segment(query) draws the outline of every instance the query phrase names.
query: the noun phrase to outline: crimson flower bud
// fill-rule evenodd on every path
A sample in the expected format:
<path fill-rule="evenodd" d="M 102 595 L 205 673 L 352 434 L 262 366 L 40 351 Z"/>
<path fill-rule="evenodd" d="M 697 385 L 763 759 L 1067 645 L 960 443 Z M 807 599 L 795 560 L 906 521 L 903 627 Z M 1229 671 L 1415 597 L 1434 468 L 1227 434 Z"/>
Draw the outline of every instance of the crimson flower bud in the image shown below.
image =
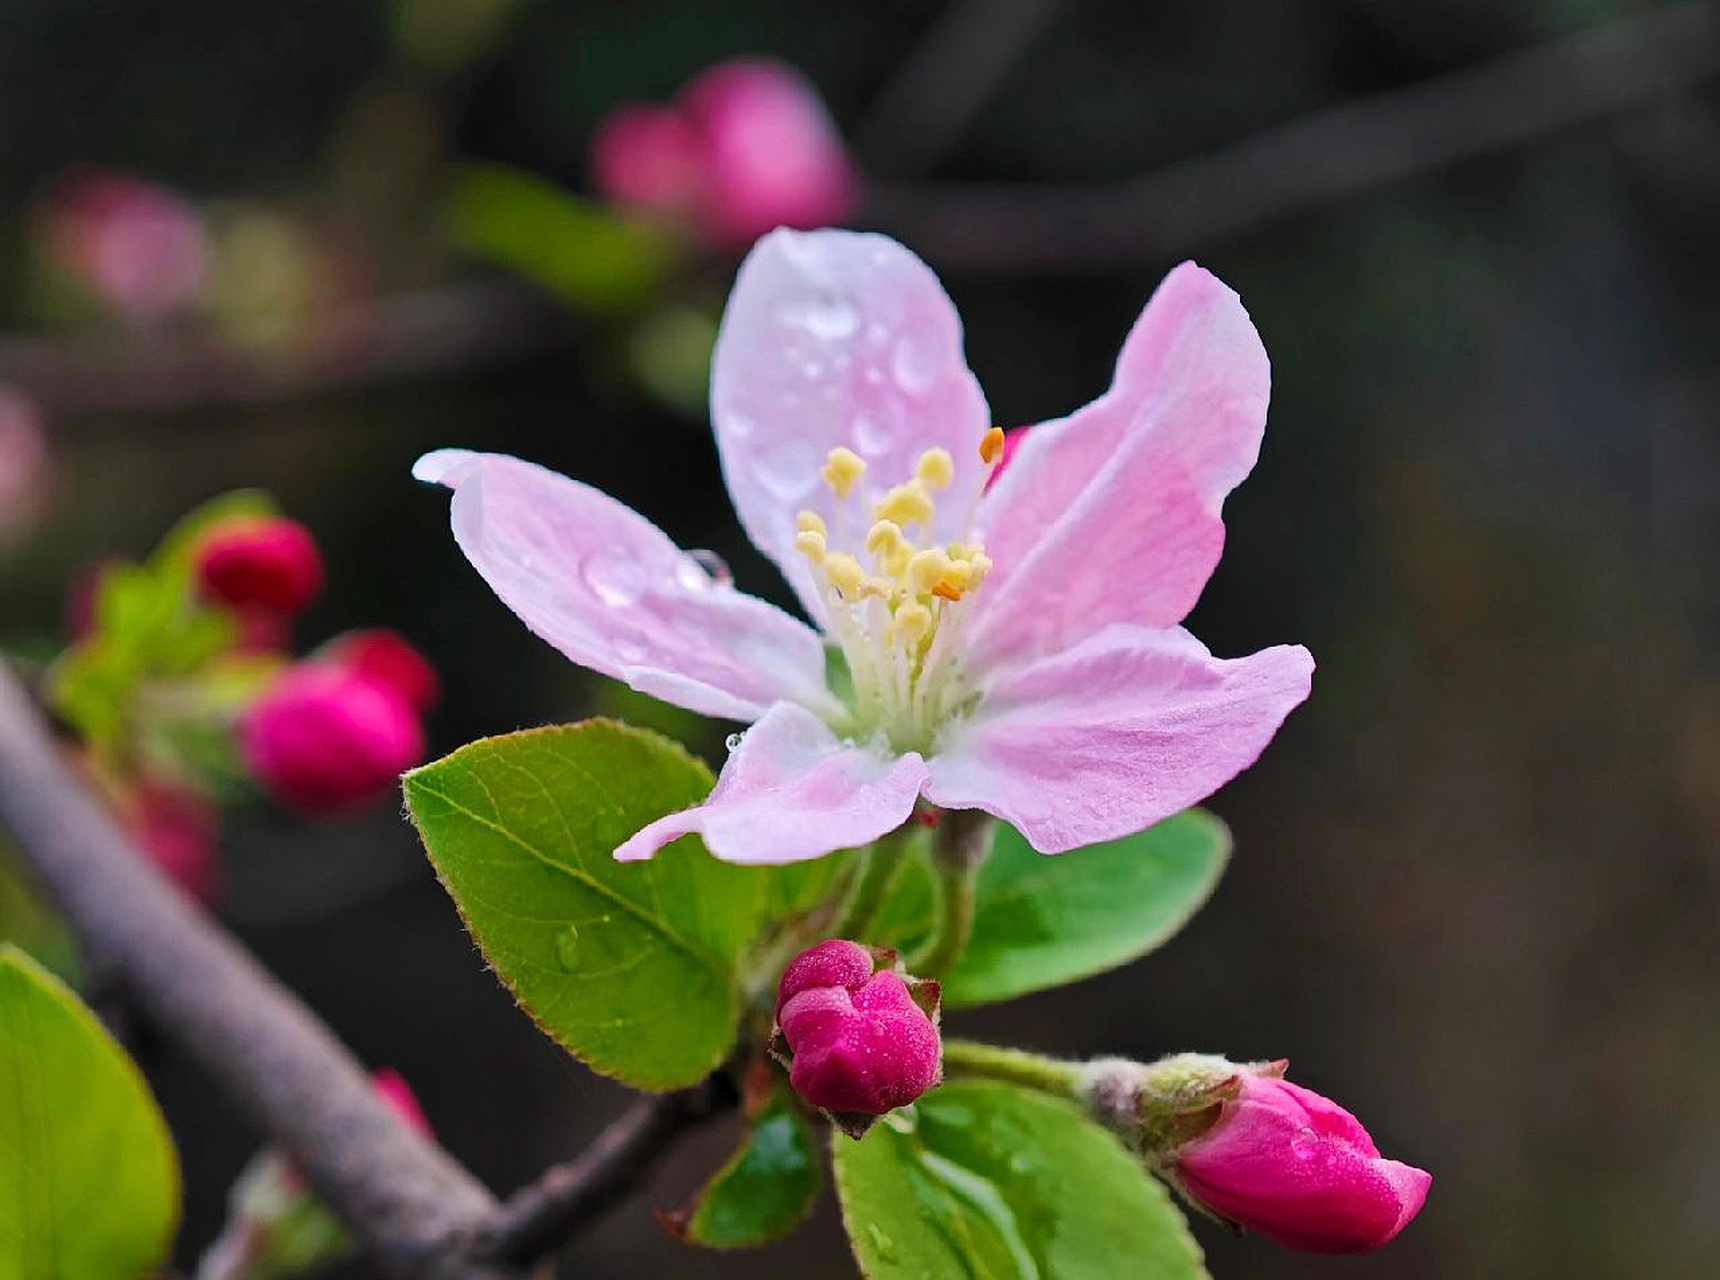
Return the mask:
<path fill-rule="evenodd" d="M 857 1137 L 877 1117 L 915 1100 L 941 1078 L 941 1042 L 937 1026 L 937 983 L 916 981 L 880 964 L 893 963 L 894 953 L 877 953 L 849 940 L 828 940 L 802 953 L 786 968 L 777 993 L 777 1022 L 794 1089 L 809 1102 L 827 1112 L 846 1131 Z"/>
<path fill-rule="evenodd" d="M 212 530 L 203 540 L 196 557 L 195 572 L 200 594 L 206 599 L 241 610 L 266 609 L 285 614 L 299 613 L 320 591 L 323 574 L 322 559 L 312 536 L 304 526 L 284 518 L 236 521 Z"/>
<path fill-rule="evenodd" d="M 429 710 L 439 698 L 440 688 L 437 673 L 430 663 L 397 632 L 387 628 L 372 628 L 347 633 L 326 646 L 322 656 L 328 661 L 365 676 L 392 689 L 419 713 Z"/>
<path fill-rule="evenodd" d="M 1206 1208 L 1287 1247 L 1323 1253 L 1352 1253 L 1374 1249 L 1394 1238 L 1421 1209 L 1432 1179 L 1425 1171 L 1382 1157 L 1370 1136 L 1352 1113 L 1318 1094 L 1272 1075 L 1243 1073 L 1234 1097 L 1222 1102 L 1218 1118 L 1208 1131 L 1182 1146 L 1175 1155 L 1174 1175 L 1187 1193 Z"/>
<path fill-rule="evenodd" d="M 430 1137 L 432 1132 L 430 1124 L 415 1094 L 403 1076 L 393 1068 L 381 1068 L 372 1073 L 372 1084 L 375 1091 L 388 1107 L 410 1127 L 420 1133 Z"/>
<path fill-rule="evenodd" d="M 256 778 L 285 802 L 311 813 L 329 812 L 382 795 L 394 786 L 400 774 L 420 762 L 424 749 L 423 733 L 414 709 L 391 687 L 334 663 L 300 663 L 280 675 L 241 719 L 238 730 L 244 762 Z"/>

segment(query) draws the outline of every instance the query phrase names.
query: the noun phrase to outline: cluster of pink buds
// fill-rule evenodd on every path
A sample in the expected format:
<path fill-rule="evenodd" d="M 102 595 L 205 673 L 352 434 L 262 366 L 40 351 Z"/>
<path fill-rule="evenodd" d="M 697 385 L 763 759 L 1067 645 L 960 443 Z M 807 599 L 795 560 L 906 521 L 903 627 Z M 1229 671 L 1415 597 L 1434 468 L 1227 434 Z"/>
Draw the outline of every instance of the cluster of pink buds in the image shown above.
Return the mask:
<path fill-rule="evenodd" d="M 612 111 L 600 124 L 592 139 L 591 164 L 594 183 L 605 198 L 630 209 L 679 221 L 706 240 L 724 247 L 741 247 L 778 226 L 809 228 L 839 223 L 853 213 L 859 182 L 832 121 L 813 87 L 793 69 L 770 60 L 746 59 L 713 66 L 691 82 L 672 105 L 626 104 Z"/>

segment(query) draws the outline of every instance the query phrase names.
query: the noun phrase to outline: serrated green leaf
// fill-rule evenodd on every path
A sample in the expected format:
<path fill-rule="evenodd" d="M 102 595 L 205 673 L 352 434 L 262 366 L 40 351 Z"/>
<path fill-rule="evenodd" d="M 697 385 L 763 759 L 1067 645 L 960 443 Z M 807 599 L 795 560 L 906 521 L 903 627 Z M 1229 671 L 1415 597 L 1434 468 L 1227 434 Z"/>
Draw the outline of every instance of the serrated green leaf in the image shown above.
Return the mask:
<path fill-rule="evenodd" d="M 984 1280 L 1206 1280 L 1201 1252 L 1168 1195 L 1117 1142 L 1067 1103 L 998 1083 L 963 1083 L 942 1086 L 913 1106 L 878 1123 L 858 1142 L 833 1134 L 835 1179 L 849 1240 L 866 1280 L 920 1280 L 927 1276 Z"/>
<path fill-rule="evenodd" d="M 803 1220 L 811 1210 L 820 1182 L 820 1168 L 811 1129 L 785 1088 L 778 1087 L 765 1107 L 749 1121 L 745 1143 L 706 1185 L 684 1226 L 686 1240 L 712 1248 L 734 1248 L 761 1245 L 786 1234 Z"/>
<path fill-rule="evenodd" d="M 610 312 L 634 306 L 650 296 L 666 276 L 676 257 L 676 241 L 661 228 L 622 216 L 577 196 L 540 177 L 501 165 L 470 165 L 461 170 L 451 203 L 450 222 L 454 238 L 467 249 L 511 269 L 589 312 Z"/>
<path fill-rule="evenodd" d="M 138 1069 L 70 990 L 15 948 L 0 948 L 0 1275 L 10 1280 L 143 1280 L 165 1259 L 178 1219 L 179 1181 L 177 1157 L 165 1124 Z"/>
<path fill-rule="evenodd" d="M 437 871 L 490 964 L 541 1028 L 590 1066 L 641 1088 L 666 1089 L 693 1083 L 721 1062 L 733 1042 L 738 1014 L 737 959 L 758 928 L 765 901 L 764 880 L 755 870 L 719 863 L 692 837 L 682 838 L 647 863 L 615 863 L 611 851 L 648 822 L 701 801 L 712 785 L 707 767 L 665 738 L 613 722 L 589 721 L 478 741 L 405 776 L 406 801 Z"/>
<path fill-rule="evenodd" d="M 1158 947 L 1176 933 L 1210 896 L 1227 862 L 1231 844 L 1228 829 L 1212 814 L 1193 808 L 1130 837 L 1053 856 L 1039 855 L 1016 830 L 1000 823 L 992 856 L 980 871 L 973 936 L 959 963 L 942 979 L 945 1007 L 970 1007 L 1072 982 L 1124 964 Z M 934 902 L 931 877 L 923 861 L 915 861 L 899 881 L 877 931 L 876 939 L 909 949 L 929 931 Z"/>

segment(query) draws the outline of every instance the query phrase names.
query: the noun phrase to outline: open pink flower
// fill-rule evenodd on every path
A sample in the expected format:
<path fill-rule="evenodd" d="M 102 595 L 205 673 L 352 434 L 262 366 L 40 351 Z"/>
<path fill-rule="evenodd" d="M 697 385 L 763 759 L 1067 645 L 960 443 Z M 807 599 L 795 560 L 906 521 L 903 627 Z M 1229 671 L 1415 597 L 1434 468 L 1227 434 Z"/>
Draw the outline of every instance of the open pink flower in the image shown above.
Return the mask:
<path fill-rule="evenodd" d="M 939 807 L 983 809 L 1015 825 L 1040 852 L 1054 853 L 1135 832 L 1204 798 L 1252 762 L 1309 689 L 1313 661 L 1302 647 L 1280 646 L 1241 659 L 1217 659 L 1180 626 L 1221 555 L 1223 498 L 1254 465 L 1270 391 L 1267 356 L 1236 294 L 1192 263 L 1171 272 L 1127 337 L 1110 391 L 1072 416 L 1033 427 L 995 487 L 984 489 L 1002 442 L 962 354 L 959 318 L 930 269 L 897 243 L 875 234 L 775 231 L 743 263 L 715 348 L 711 405 L 724 476 L 746 532 L 784 570 L 815 626 L 717 581 L 648 520 L 591 487 L 507 456 L 444 449 L 419 459 L 414 475 L 453 488 L 452 530 L 471 562 L 526 625 L 575 661 L 700 714 L 752 721 L 705 803 L 650 824 L 616 851 L 621 860 L 644 858 L 678 836 L 697 831 L 717 857 L 744 863 L 787 863 L 870 842 L 906 821 L 922 796 Z M 825 644 L 839 648 L 847 678 L 827 682 Z"/>

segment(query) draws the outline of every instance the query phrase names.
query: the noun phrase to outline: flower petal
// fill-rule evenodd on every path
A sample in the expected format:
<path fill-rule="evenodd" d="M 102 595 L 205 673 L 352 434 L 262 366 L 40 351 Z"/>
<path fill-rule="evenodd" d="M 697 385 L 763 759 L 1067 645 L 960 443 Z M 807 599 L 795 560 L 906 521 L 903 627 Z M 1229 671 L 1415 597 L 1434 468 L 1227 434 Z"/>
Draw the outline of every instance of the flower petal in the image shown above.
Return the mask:
<path fill-rule="evenodd" d="M 748 730 L 731 754 L 712 793 L 702 805 L 663 818 L 645 827 L 614 852 L 621 862 L 649 858 L 664 845 L 685 834 L 698 832 L 714 856 L 735 863 L 778 864 L 815 858 L 837 850 L 864 845 L 901 825 L 911 814 L 927 774 L 926 762 L 916 753 L 890 758 L 860 747 L 844 746 L 821 720 L 796 703 L 780 703 Z"/>
<path fill-rule="evenodd" d="M 444 450 L 425 455 L 413 468 L 416 478 L 453 488 L 452 523 L 456 540 L 479 573 L 529 628 L 575 662 L 704 715 L 753 720 L 779 699 L 792 698 L 818 707 L 828 702 L 821 641 L 807 626 L 763 601 L 718 583 L 651 522 L 599 491 L 533 464 L 503 455 Z"/>
<path fill-rule="evenodd" d="M 976 599 L 971 639 L 974 662 L 1017 661 L 1054 651 L 1113 622 L 1167 628 L 1186 616 L 1218 561 L 1223 544 L 1222 501 L 1252 468 L 1260 447 L 1270 389 L 1270 367 L 1263 346 L 1237 295 L 1202 268 L 1186 262 L 1167 275 L 1126 339 L 1110 390 L 1074 415 L 1026 430 L 1015 457 L 982 502 L 978 520 L 996 569 Z"/>
<path fill-rule="evenodd" d="M 1235 660 L 1216 659 L 1187 631 L 1117 626 L 1067 651 L 1012 671 L 987 690 L 975 715 L 931 760 L 927 798 L 949 808 L 981 808 L 1015 825 L 1040 853 L 1054 853 L 1134 833 L 1205 798 L 1255 760 L 1288 714 L 1309 692 L 1313 660 L 1300 646 L 1280 646 Z"/>
<path fill-rule="evenodd" d="M 884 490 L 911 477 L 920 453 L 936 445 L 948 449 L 955 464 L 954 481 L 938 499 L 937 541 L 958 539 L 986 478 L 977 448 L 990 420 L 983 394 L 964 361 L 959 318 L 932 271 L 908 250 L 884 236 L 828 230 L 803 233 L 780 229 L 758 242 L 742 266 L 724 316 L 712 363 L 712 415 L 725 477 L 741 522 L 755 543 L 778 563 L 816 619 L 823 609 L 794 544 L 796 510 L 810 507 L 857 543 L 870 523 L 870 503 Z M 818 475 L 830 449 L 849 447 L 869 463 L 867 473 L 838 516 L 836 500 Z"/>

